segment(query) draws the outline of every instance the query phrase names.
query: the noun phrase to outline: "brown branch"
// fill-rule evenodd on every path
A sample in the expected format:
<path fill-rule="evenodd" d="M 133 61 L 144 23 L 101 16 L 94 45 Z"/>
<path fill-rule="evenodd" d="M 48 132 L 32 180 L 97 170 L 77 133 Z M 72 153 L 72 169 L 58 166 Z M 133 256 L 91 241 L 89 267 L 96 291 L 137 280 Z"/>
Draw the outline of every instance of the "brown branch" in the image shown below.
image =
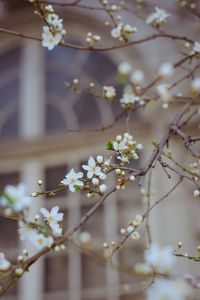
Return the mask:
<path fill-rule="evenodd" d="M 195 137 L 188 136 L 188 138 L 189 142 L 193 142 L 200 141 L 200 136 L 193 136 Z"/>
<path fill-rule="evenodd" d="M 149 173 L 148 183 L 147 188 L 147 212 L 150 208 L 151 204 L 151 182 L 152 172 L 152 168 Z M 148 242 L 150 245 L 152 242 L 150 227 L 149 222 L 149 217 L 147 214 L 145 225 L 146 230 L 147 234 Z"/>
<path fill-rule="evenodd" d="M 76 45 L 64 42 L 59 43 L 59 45 L 79 50 L 91 51 L 105 51 L 119 49 L 134 45 L 140 44 L 143 43 L 159 38 L 165 38 L 169 39 L 176 40 L 186 41 L 190 43 L 194 43 L 194 41 L 184 36 L 174 36 L 169 34 L 157 33 L 158 34 L 153 34 L 147 37 L 140 39 L 132 41 L 122 44 L 112 46 L 108 47 L 98 47 L 92 48 L 81 46 Z M 0 32 L 24 38 L 32 39 L 33 40 L 42 41 L 42 38 L 27 34 L 21 33 L 14 31 L 2 28 L 0 28 Z M 189 56 L 185 57 L 184 56 L 183 62 L 187 60 Z M 182 61 L 178 63 L 182 65 Z M 178 65 L 174 66 L 177 67 Z"/>
<path fill-rule="evenodd" d="M 152 209 L 156 206 L 162 201 L 168 197 L 178 186 L 183 180 L 183 179 L 184 178 L 180 177 L 179 181 L 162 197 L 158 200 L 143 214 L 142 218 L 142 222 L 137 227 L 139 227 L 147 217 Z M 110 258 L 119 250 L 123 247 L 125 243 L 131 235 L 135 230 L 137 228 L 135 227 L 132 232 L 128 233 L 120 243 L 116 246 L 111 255 Z"/>
<path fill-rule="evenodd" d="M 79 230 L 83 224 L 85 224 L 89 218 L 93 215 L 109 196 L 117 190 L 116 186 L 114 186 L 97 201 L 92 207 L 77 223 L 73 228 L 66 233 L 61 239 L 54 243 L 53 247 L 62 243 L 70 240 L 75 232 Z M 152 166 L 157 157 L 159 156 L 169 138 L 172 131 L 168 130 L 163 137 L 160 142 L 155 148 L 151 156 L 143 168 L 133 172 L 134 176 L 136 177 L 140 176 L 144 176 L 149 170 Z M 41 257 L 50 251 L 51 249 L 46 248 L 41 251 L 35 255 L 28 259 L 20 265 L 24 271 L 28 271 L 29 267 L 34 263 Z M 178 123 L 191 106 L 190 104 L 186 104 L 180 112 L 177 113 L 174 119 L 171 124 L 174 125 L 178 125 Z M 143 216 L 143 220 L 147 215 L 156 205 L 170 194 L 178 185 L 183 179 L 183 176 L 181 176 L 179 182 L 163 197 L 154 203 L 154 205 L 149 208 Z M 125 239 L 123 243 L 128 239 L 129 235 Z M 14 284 L 14 279 L 13 282 Z"/>
<path fill-rule="evenodd" d="M 183 139 L 185 143 L 185 147 L 189 150 L 194 157 L 196 157 L 200 158 L 200 153 L 197 152 L 193 147 L 190 142 L 190 138 L 182 131 L 175 125 L 171 125 L 170 128 L 170 130 L 174 133 L 172 134 L 177 134 L 179 136 Z"/>

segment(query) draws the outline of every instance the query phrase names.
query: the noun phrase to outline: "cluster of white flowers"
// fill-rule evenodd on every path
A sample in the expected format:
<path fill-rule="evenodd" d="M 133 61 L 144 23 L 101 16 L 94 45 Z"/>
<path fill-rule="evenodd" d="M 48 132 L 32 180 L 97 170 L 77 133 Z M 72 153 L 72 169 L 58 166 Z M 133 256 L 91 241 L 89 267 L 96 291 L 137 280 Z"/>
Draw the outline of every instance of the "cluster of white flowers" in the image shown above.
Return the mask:
<path fill-rule="evenodd" d="M 102 174 L 103 173 L 100 166 L 99 165 L 91 155 L 90 158 L 88 160 L 88 165 L 82 165 L 82 168 L 87 171 L 87 176 L 90 180 L 95 174 L 98 177 L 100 177 Z"/>
<path fill-rule="evenodd" d="M 64 213 L 58 213 L 60 207 L 56 206 L 52 208 L 50 212 L 46 209 L 45 208 L 41 208 L 40 211 L 42 214 L 45 220 L 52 230 L 52 232 L 53 236 L 58 237 L 62 235 L 62 228 L 61 228 L 59 223 L 62 222 Z"/>
<path fill-rule="evenodd" d="M 23 240 L 27 239 L 34 245 L 36 249 L 40 250 L 46 247 L 50 249 L 54 242 L 54 238 L 56 238 L 62 236 L 62 227 L 63 213 L 59 213 L 59 208 L 60 207 L 56 206 L 49 211 L 45 208 L 41 208 L 40 211 L 43 216 L 44 223 L 43 224 L 39 224 L 36 222 L 35 224 L 31 222 L 25 222 L 21 220 L 18 222 L 19 228 L 20 239 Z M 40 219 L 38 215 L 36 215 L 35 220 L 36 220 Z"/>
<path fill-rule="evenodd" d="M 112 86 L 103 86 L 102 91 L 103 89 L 103 96 L 104 96 L 110 100 L 112 100 L 116 95 L 116 91 L 114 87 Z"/>
<path fill-rule="evenodd" d="M 87 171 L 87 178 L 90 179 L 94 187 L 96 187 L 97 191 L 101 193 L 104 193 L 107 188 L 108 187 L 104 184 L 99 185 L 99 180 L 103 180 L 107 177 L 105 173 L 108 169 L 111 163 L 110 160 L 104 159 L 103 156 L 99 155 L 96 158 L 96 162 L 92 155 L 89 157 L 87 165 L 82 165 L 82 168 Z M 82 172 L 78 172 L 78 173 L 74 172 L 74 168 L 64 177 L 66 178 L 61 181 L 61 184 L 68 186 L 71 192 L 75 192 L 76 190 L 80 190 L 81 187 L 84 187 L 84 183 L 83 180 L 79 180 L 84 177 Z M 93 193 L 88 193 L 88 197 L 93 197 Z"/>
<path fill-rule="evenodd" d="M 10 263 L 5 257 L 5 254 L 2 252 L 0 252 L 0 271 L 4 271 L 8 270 L 11 264 Z"/>
<path fill-rule="evenodd" d="M 139 69 L 133 70 L 131 64 L 128 62 L 123 62 L 119 64 L 118 69 L 119 76 L 119 80 L 122 81 L 122 84 L 126 84 L 123 90 L 123 95 L 120 101 L 122 107 L 129 106 L 133 104 L 138 102 L 143 105 L 144 101 L 139 97 L 141 93 L 141 85 L 143 84 L 144 80 L 144 75 L 143 71 Z"/>
<path fill-rule="evenodd" d="M 130 221 L 128 228 L 127 226 L 126 231 L 127 233 L 131 233 L 131 235 L 132 239 L 136 239 L 136 240 L 140 238 L 140 234 L 134 229 L 138 228 L 136 227 L 141 224 L 142 220 L 142 216 L 140 215 L 136 215 L 135 219 L 131 222 Z"/>
<path fill-rule="evenodd" d="M 29 233 L 28 238 L 30 242 L 34 245 L 37 250 L 42 250 L 44 248 L 51 248 L 52 244 L 53 244 L 54 240 L 52 236 L 44 236 L 44 234 L 40 233 L 39 233 L 35 230 L 31 230 Z"/>
<path fill-rule="evenodd" d="M 165 272 L 170 270 L 170 268 L 174 265 L 175 261 L 175 257 L 173 254 L 173 248 L 169 246 L 168 246 L 161 248 L 160 248 L 158 244 L 154 243 L 153 242 L 150 246 L 150 248 L 145 254 L 145 260 L 148 265 L 153 266 L 154 270 L 160 273 L 165 273 Z"/>
<path fill-rule="evenodd" d="M 169 280 L 170 279 L 157 278 L 153 284 L 148 288 L 146 293 L 147 297 L 147 300 L 160 300 L 164 299 L 171 300 L 183 300 L 187 298 L 191 293 L 191 289 L 188 283 L 183 279 Z"/>
<path fill-rule="evenodd" d="M 86 36 L 86 41 L 88 45 L 89 48 L 90 46 L 90 49 L 93 45 L 101 40 L 101 36 L 93 34 L 90 32 L 88 32 Z"/>
<path fill-rule="evenodd" d="M 128 133 L 124 133 L 123 138 L 121 134 L 117 136 L 115 141 L 112 142 L 112 141 L 109 142 L 110 148 L 108 148 L 108 149 L 116 151 L 119 155 L 117 157 L 123 164 L 127 162 L 129 162 L 129 158 L 138 159 L 139 157 L 136 151 L 139 150 L 143 149 L 143 148 L 142 144 L 137 144 L 137 142 L 133 140 L 133 136 Z"/>
<path fill-rule="evenodd" d="M 133 93 L 124 93 L 121 99 L 120 98 L 120 103 L 125 105 L 129 106 L 136 103 L 140 100 L 140 97 L 137 96 Z"/>
<path fill-rule="evenodd" d="M 52 50 L 55 46 L 59 44 L 62 39 L 63 35 L 67 34 L 65 29 L 63 29 L 63 23 L 62 25 L 63 20 L 58 18 L 60 17 L 58 15 L 54 13 L 54 10 L 51 4 L 45 7 L 46 15 L 45 14 L 45 19 L 48 24 L 48 26 L 43 26 L 42 43 L 43 46 L 48 48 L 48 50 Z"/>
<path fill-rule="evenodd" d="M 154 12 L 146 19 L 146 23 L 148 24 L 152 24 L 159 27 L 160 25 L 161 27 L 161 25 L 166 23 L 166 19 L 170 16 L 172 15 L 168 13 L 165 13 L 167 12 L 163 9 L 158 8 L 160 7 L 155 7 L 155 12 Z"/>
<path fill-rule="evenodd" d="M 137 28 L 132 26 L 128 24 L 124 25 L 123 23 L 119 23 L 116 27 L 111 30 L 111 36 L 114 38 L 122 38 L 124 36 L 127 40 L 128 38 L 131 34 L 133 34 L 137 32 Z"/>
<path fill-rule="evenodd" d="M 0 199 L 0 205 L 4 207 L 8 207 L 12 209 L 14 211 L 18 213 L 19 212 L 21 212 L 28 208 L 29 208 L 30 205 L 32 200 L 31 197 L 26 195 L 26 187 L 24 183 L 20 183 L 18 186 L 7 185 L 4 190 L 3 195 Z"/>
<path fill-rule="evenodd" d="M 104 156 L 98 155 L 96 161 L 95 160 L 91 155 L 89 159 L 88 160 L 88 165 L 82 165 L 82 168 L 87 171 L 87 176 L 90 180 L 92 177 L 92 183 L 94 187 L 98 188 L 101 193 L 104 193 L 107 188 L 108 187 L 104 184 L 99 185 L 99 179 L 102 180 L 106 179 L 107 175 L 106 177 L 105 171 L 106 171 L 108 167 L 106 158 L 105 161 L 103 157 Z M 110 161 L 109 164 L 110 166 Z M 96 178 L 97 177 L 99 178 Z"/>

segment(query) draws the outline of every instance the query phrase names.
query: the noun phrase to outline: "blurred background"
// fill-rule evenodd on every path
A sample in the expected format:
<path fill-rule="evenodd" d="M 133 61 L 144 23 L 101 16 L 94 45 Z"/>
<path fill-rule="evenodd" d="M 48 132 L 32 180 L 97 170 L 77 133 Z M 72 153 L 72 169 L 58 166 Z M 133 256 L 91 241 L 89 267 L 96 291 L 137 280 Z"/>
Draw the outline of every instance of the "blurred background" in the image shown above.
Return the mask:
<path fill-rule="evenodd" d="M 108 52 L 78 51 L 74 49 L 57 46 L 51 52 L 43 48 L 40 42 L 0 33 L 0 191 L 8 184 L 17 184 L 22 181 L 26 183 L 29 194 L 37 190 L 37 180 L 42 179 L 46 189 L 54 189 L 73 167 L 77 173 L 83 163 L 87 162 L 90 155 L 111 155 L 104 148 L 109 139 L 127 130 L 127 123 L 123 120 L 107 131 L 87 131 L 88 127 L 94 129 L 111 124 L 123 109 L 117 104 L 111 105 L 106 101 L 82 94 L 76 94 L 64 86 L 64 81 L 72 82 L 73 78 L 78 78 L 82 87 L 88 88 L 90 82 L 94 82 L 99 93 L 103 85 L 114 85 L 120 96 L 121 90 L 116 84 L 118 63 L 128 60 L 134 69 L 143 69 L 147 82 L 153 79 L 161 62 L 169 61 L 174 62 L 179 58 L 179 44 L 164 40 Z M 75 251 L 73 245 L 68 245 L 66 251 L 47 255 L 31 268 L 30 272 L 17 282 L 2 298 L 6 300 L 36 300 L 67 299 L 74 300 L 133 299 L 126 296 L 117 296 L 125 284 L 130 283 L 132 288 L 136 289 L 141 281 L 136 275 L 113 269 L 106 264 L 79 251 Z M 188 252 L 196 248 L 200 240 L 199 201 L 192 199 L 192 189 L 186 182 L 185 189 L 180 189 L 170 197 L 169 201 L 156 208 L 151 217 L 151 228 L 153 240 L 163 245 L 169 244 L 175 247 L 178 241 L 182 240 Z M 145 205 L 137 183 L 128 186 L 126 191 L 120 191 L 111 196 L 92 218 L 80 230 L 87 231 L 92 235 L 92 249 L 102 256 L 102 242 L 120 241 L 120 227 L 126 227 L 136 214 L 144 211 Z M 55 11 L 60 16 L 67 31 L 66 40 L 77 45 L 84 44 L 86 33 L 90 31 L 101 36 L 103 41 L 100 45 L 108 42 L 113 45 L 115 41 L 110 41 L 110 31 L 104 24 L 108 17 L 100 11 L 69 7 L 64 8 L 55 4 Z M 139 161 L 135 162 L 134 167 L 142 166 L 152 151 L 151 139 L 159 139 L 173 116 L 172 111 L 160 116 L 156 107 L 149 107 L 146 111 L 133 114 L 129 129 L 135 140 L 144 144 L 144 151 Z M 43 23 L 33 13 L 33 7 L 26 1 L 0 1 L 0 27 L 41 37 Z M 55 198 L 34 199 L 30 213 L 32 217 L 39 212 L 41 205 L 50 208 L 57 204 L 65 214 L 64 229 L 70 229 L 94 203 L 95 199 L 88 199 L 84 193 L 73 193 L 64 191 L 57 194 Z M 14 262 L 22 249 L 31 246 L 20 242 L 17 236 L 17 224 L 13 221 L 0 220 L 0 251 L 6 252 L 6 257 Z M 114 263 L 131 267 L 137 262 L 142 262 L 146 239 L 141 230 L 142 239 L 135 241 L 128 241 L 123 250 L 115 256 Z M 197 24 L 193 27 L 194 16 L 186 13 L 173 1 L 159 1 L 178 15 L 176 20 L 172 19 L 168 29 L 187 35 L 192 29 L 199 30 Z M 157 175 L 152 179 L 156 200 L 174 184 L 168 181 L 162 170 L 158 170 Z M 121 14 L 127 22 L 140 28 L 137 38 L 150 33 L 152 29 L 145 25 L 141 19 L 131 15 Z M 197 264 L 180 261 L 177 265 L 177 272 L 189 272 L 198 275 Z M 189 129 L 198 132 L 198 119 Z M 82 1 L 84 5 L 95 5 L 95 1 Z M 189 26 L 181 22 L 187 15 Z M 184 161 L 193 162 L 192 158 L 183 156 Z M 137 1 L 126 1 L 135 7 Z M 112 186 L 115 181 L 114 175 L 109 182 Z M 151 6 L 146 8 L 149 13 L 155 8 Z M 140 295 L 134 296 L 135 300 L 144 298 Z M 175 149 L 179 154 L 179 143 Z M 74 240 L 79 240 L 79 233 Z M 79 130 L 73 133 L 71 129 Z M 71 1 L 58 1 L 67 3 Z"/>

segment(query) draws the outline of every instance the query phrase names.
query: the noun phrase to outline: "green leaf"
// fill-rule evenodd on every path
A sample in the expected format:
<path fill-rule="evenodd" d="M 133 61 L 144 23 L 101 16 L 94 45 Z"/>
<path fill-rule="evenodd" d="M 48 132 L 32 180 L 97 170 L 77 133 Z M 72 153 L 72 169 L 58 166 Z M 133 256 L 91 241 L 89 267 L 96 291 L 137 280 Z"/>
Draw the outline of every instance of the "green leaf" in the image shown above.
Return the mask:
<path fill-rule="evenodd" d="M 111 140 L 106 144 L 107 150 L 113 150 L 113 141 Z"/>
<path fill-rule="evenodd" d="M 66 82 L 64 82 L 64 86 L 69 87 L 70 87 L 70 83 Z"/>
<path fill-rule="evenodd" d="M 194 259 L 193 257 L 193 260 L 199 262 L 200 260 L 200 258 L 195 257 Z"/>
<path fill-rule="evenodd" d="M 73 186 L 77 192 L 80 192 L 81 191 L 81 187 L 79 185 L 75 185 Z"/>
<path fill-rule="evenodd" d="M 155 146 L 157 146 L 157 142 L 156 141 L 152 141 L 152 145 Z"/>
<path fill-rule="evenodd" d="M 13 207 L 15 203 L 15 201 L 11 198 L 7 195 L 9 194 L 7 194 L 4 192 L 3 191 L 2 196 L 3 196 L 7 199 L 11 207 Z"/>
<path fill-rule="evenodd" d="M 38 227 L 40 233 L 43 233 L 45 235 L 49 233 L 49 228 L 45 225 L 40 224 Z"/>

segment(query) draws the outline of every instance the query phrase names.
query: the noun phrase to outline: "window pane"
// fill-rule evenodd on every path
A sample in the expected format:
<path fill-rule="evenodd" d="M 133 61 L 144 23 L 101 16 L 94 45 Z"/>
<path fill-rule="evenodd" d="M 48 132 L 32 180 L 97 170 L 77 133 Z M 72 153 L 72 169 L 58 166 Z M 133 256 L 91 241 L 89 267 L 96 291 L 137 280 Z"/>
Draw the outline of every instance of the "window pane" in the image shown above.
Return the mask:
<path fill-rule="evenodd" d="M 97 126 L 101 124 L 101 119 L 99 110 L 94 97 L 90 95 L 82 95 L 79 100 L 78 100 L 74 106 L 75 113 L 77 114 L 78 119 L 80 128 L 84 127 Z"/>
<path fill-rule="evenodd" d="M 19 75 L 20 57 L 21 53 L 20 48 L 15 48 L 7 51 L 6 53 L 0 54 L 0 102 L 0 140 L 8 138 L 18 137 L 19 127 L 18 109 L 19 95 L 19 90 L 20 84 Z"/>
<path fill-rule="evenodd" d="M 51 292 L 56 291 L 67 290 L 68 278 L 68 260 L 67 256 L 62 254 L 60 255 L 56 254 L 55 256 L 50 255 L 52 256 L 46 258 L 45 261 L 45 292 Z"/>
<path fill-rule="evenodd" d="M 0 55 L 0 69 L 2 73 L 7 70 L 14 67 L 12 66 L 14 66 L 18 68 L 19 66 L 21 52 L 20 54 L 20 50 L 21 50 L 18 46 L 17 48 L 13 48 Z"/>
<path fill-rule="evenodd" d="M 82 254 L 81 261 L 82 259 L 82 285 L 83 289 L 86 288 L 90 288 L 101 287 L 105 286 L 106 283 L 105 264 L 101 262 L 101 263 L 91 257 L 87 255 Z"/>
<path fill-rule="evenodd" d="M 46 107 L 46 129 L 47 133 L 50 132 L 54 132 L 60 130 L 61 131 L 66 128 L 66 122 L 60 110 L 56 107 L 50 104 L 47 104 Z"/>
<path fill-rule="evenodd" d="M 90 76 L 95 78 L 99 83 L 105 82 L 106 78 L 110 78 L 113 74 L 113 77 L 116 76 L 116 67 L 109 58 L 108 56 L 95 52 L 91 52 L 88 58 L 83 67 L 88 72 Z"/>
<path fill-rule="evenodd" d="M 14 111 L 16 112 L 12 113 L 4 123 L 1 129 L 0 130 L 0 140 L 5 140 L 9 138 L 9 139 L 13 138 L 16 139 L 18 135 L 19 129 L 18 115 L 18 111 Z"/>

